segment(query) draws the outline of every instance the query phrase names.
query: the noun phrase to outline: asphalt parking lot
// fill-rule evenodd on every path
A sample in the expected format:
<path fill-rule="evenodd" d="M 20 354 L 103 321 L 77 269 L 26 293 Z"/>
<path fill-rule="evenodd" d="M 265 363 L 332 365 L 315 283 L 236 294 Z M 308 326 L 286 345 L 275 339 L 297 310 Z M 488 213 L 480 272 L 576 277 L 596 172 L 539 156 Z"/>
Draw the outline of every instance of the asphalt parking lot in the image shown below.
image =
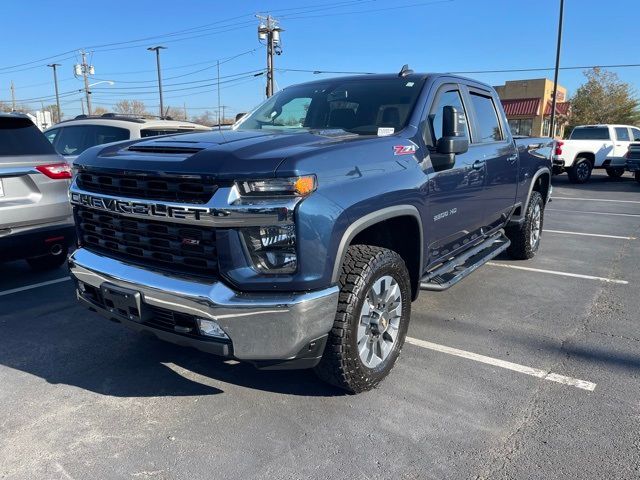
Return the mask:
<path fill-rule="evenodd" d="M 318 382 L 309 371 L 268 372 L 143 337 L 77 307 L 65 270 L 33 275 L 22 262 L 0 266 L 0 478 L 49 479 L 115 478 L 147 479 L 262 478 L 277 479 L 378 478 L 411 479 L 514 478 L 634 479 L 640 477 L 640 233 L 640 186 L 628 174 L 616 181 L 598 173 L 584 186 L 569 185 L 566 176 L 554 177 L 554 199 L 546 211 L 544 240 L 538 256 L 529 262 L 513 262 L 502 256 L 447 292 L 422 294 L 414 306 L 409 340 L 391 376 L 376 390 L 353 397 Z"/>

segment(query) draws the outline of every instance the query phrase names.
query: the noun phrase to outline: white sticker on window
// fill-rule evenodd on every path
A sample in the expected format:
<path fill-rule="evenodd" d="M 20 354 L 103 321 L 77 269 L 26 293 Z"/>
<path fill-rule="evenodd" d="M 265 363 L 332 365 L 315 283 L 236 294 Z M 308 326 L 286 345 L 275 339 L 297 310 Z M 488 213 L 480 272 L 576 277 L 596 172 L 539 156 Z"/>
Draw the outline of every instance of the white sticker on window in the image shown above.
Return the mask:
<path fill-rule="evenodd" d="M 406 85 L 406 87 L 412 87 L 414 86 L 414 82 L 407 82 Z"/>
<path fill-rule="evenodd" d="M 394 134 L 395 130 L 393 127 L 379 127 L 377 131 L 377 135 L 380 136 L 386 136 Z"/>

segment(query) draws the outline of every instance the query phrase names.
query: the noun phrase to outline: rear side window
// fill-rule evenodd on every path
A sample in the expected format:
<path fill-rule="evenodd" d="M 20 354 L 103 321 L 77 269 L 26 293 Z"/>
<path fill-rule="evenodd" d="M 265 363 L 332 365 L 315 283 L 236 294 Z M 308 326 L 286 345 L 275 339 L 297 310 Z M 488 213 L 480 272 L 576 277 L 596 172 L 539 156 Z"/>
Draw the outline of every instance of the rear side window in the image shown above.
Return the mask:
<path fill-rule="evenodd" d="M 78 155 L 87 149 L 94 146 L 108 143 L 126 140 L 130 138 L 129 130 L 121 128 L 101 125 L 78 125 L 74 126 L 66 126 L 51 130 L 47 133 L 47 137 L 53 144 L 57 152 L 63 155 L 73 156 Z"/>
<path fill-rule="evenodd" d="M 629 135 L 628 130 L 627 128 L 617 127 L 616 129 L 615 127 L 615 132 L 617 140 L 622 141 L 629 141 L 630 139 Z"/>
<path fill-rule="evenodd" d="M 44 155 L 49 154 L 55 154 L 54 150 L 41 131 L 27 118 L 16 118 L 0 117 L 0 156 Z"/>
<path fill-rule="evenodd" d="M 476 114 L 478 125 L 478 138 L 475 139 L 477 143 L 494 142 L 503 140 L 502 132 L 500 126 L 495 106 L 492 98 L 474 93 L 470 93 L 470 97 Z"/>
<path fill-rule="evenodd" d="M 631 129 L 631 130 L 633 138 L 633 141 L 636 142 L 640 141 L 640 129 L 634 128 Z"/>
<path fill-rule="evenodd" d="M 579 128 L 575 128 L 572 132 L 569 138 L 577 140 L 610 140 L 610 136 L 608 127 L 583 127 Z"/>

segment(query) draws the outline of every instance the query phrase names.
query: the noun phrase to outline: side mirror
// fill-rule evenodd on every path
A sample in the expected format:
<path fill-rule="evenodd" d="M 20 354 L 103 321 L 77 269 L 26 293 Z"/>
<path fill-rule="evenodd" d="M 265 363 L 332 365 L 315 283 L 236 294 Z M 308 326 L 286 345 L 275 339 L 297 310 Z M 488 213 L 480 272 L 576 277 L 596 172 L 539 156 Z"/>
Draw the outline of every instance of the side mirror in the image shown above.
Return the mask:
<path fill-rule="evenodd" d="M 469 147 L 469 143 L 468 138 L 463 135 L 460 130 L 460 119 L 464 119 L 464 114 L 459 113 L 455 107 L 451 106 L 444 106 L 443 111 L 442 128 L 443 136 L 437 140 L 436 151 L 442 154 L 461 154 L 467 152 Z"/>
<path fill-rule="evenodd" d="M 248 114 L 245 112 L 241 113 L 236 114 L 235 118 L 235 122 L 237 122 L 244 117 L 244 116 Z"/>

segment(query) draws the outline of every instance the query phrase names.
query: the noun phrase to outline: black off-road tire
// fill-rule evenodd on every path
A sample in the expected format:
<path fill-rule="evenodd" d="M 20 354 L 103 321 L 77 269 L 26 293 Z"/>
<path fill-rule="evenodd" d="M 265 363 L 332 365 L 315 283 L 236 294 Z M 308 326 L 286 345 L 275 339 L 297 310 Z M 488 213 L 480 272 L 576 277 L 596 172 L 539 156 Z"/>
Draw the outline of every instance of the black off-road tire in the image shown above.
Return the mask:
<path fill-rule="evenodd" d="M 575 160 L 573 165 L 567 171 L 570 182 L 578 184 L 583 184 L 589 181 L 593 169 L 593 165 L 589 159 L 584 157 L 580 157 Z"/>
<path fill-rule="evenodd" d="M 524 260 L 534 257 L 539 247 L 543 224 L 544 214 L 544 204 L 542 196 L 538 191 L 532 191 L 531 195 L 525 216 L 524 222 L 520 225 L 506 228 L 506 236 L 510 239 L 511 243 L 507 251 L 513 259 Z M 535 217 L 536 205 L 539 209 L 540 216 L 539 227 L 539 234 L 537 242 L 532 245 L 532 231 L 535 227 Z"/>
<path fill-rule="evenodd" d="M 25 259 L 33 271 L 43 271 L 56 269 L 62 266 L 67 259 L 68 253 L 68 246 L 64 246 L 60 252 L 56 254 L 50 254 L 42 256 Z"/>
<path fill-rule="evenodd" d="M 625 168 L 623 167 L 613 167 L 609 168 L 606 168 L 606 172 L 609 177 L 614 178 L 619 178 L 623 176 L 625 172 Z"/>
<path fill-rule="evenodd" d="M 340 289 L 337 313 L 321 361 L 314 369 L 319 378 L 331 384 L 347 390 L 353 394 L 373 389 L 386 377 L 393 367 L 399 355 L 405 340 L 410 317 L 411 301 L 411 290 L 409 273 L 403 260 L 396 252 L 383 248 L 365 245 L 353 245 L 348 248 L 343 265 L 339 281 Z M 386 275 L 391 275 L 400 288 L 402 301 L 401 318 L 395 344 L 387 358 L 375 368 L 370 368 L 361 361 L 357 346 L 357 331 L 362 307 L 367 293 L 376 280 Z"/>

